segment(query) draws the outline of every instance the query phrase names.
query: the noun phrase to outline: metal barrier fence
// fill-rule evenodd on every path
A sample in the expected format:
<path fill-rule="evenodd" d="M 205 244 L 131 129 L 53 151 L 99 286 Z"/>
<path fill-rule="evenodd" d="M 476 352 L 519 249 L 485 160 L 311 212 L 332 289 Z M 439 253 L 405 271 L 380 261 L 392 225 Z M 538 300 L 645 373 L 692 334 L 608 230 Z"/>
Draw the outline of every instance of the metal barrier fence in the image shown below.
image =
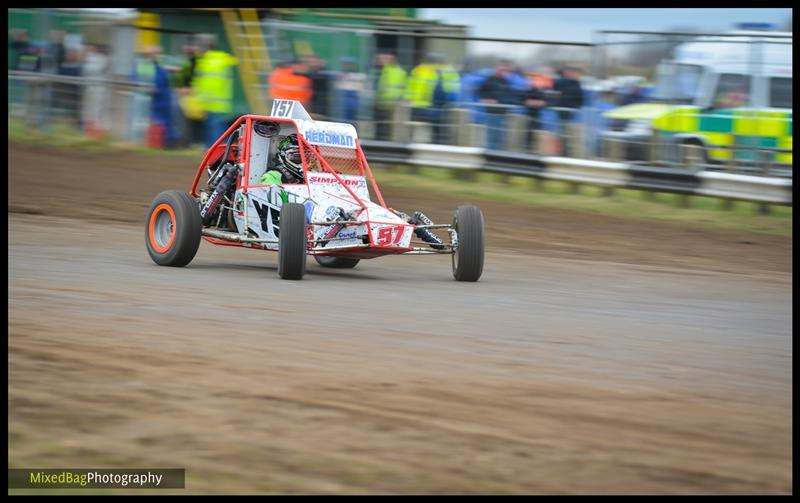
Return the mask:
<path fill-rule="evenodd" d="M 762 176 L 792 177 L 791 168 L 774 164 L 774 153 L 792 153 L 790 149 L 745 147 L 759 154 L 758 162 L 740 163 L 733 155 L 725 164 L 707 164 L 700 153 L 694 156 L 682 153 L 678 146 L 653 135 L 642 141 L 633 141 L 627 138 L 616 141 L 609 134 L 603 141 L 599 141 L 585 110 L 551 107 L 545 108 L 537 121 L 519 112 L 519 107 L 504 105 L 492 105 L 493 112 L 473 103 L 458 103 L 444 109 L 427 109 L 424 114 L 401 103 L 383 123 L 367 118 L 356 121 L 360 137 L 366 140 L 388 140 L 397 143 L 432 144 L 478 148 L 501 152 L 513 152 L 576 158 L 623 161 L 631 149 L 640 149 L 643 160 L 637 164 L 678 168 L 690 172 L 706 170 Z M 152 86 L 117 78 L 103 78 L 76 77 L 36 72 L 8 71 L 8 116 L 21 119 L 29 126 L 45 130 L 54 124 L 63 123 L 91 134 L 107 134 L 116 139 L 141 143 L 145 142 L 150 120 L 150 97 Z M 176 94 L 173 101 L 173 113 L 180 134 L 187 134 Z M 727 145 L 712 145 L 713 150 L 746 148 Z M 560 113 L 572 116 L 563 122 Z M 375 135 L 380 127 L 384 137 Z M 684 145 L 680 149 L 700 148 Z M 494 143 L 487 140 L 494 133 Z"/>
<path fill-rule="evenodd" d="M 646 191 L 717 197 L 722 199 L 750 201 L 759 203 L 789 205 L 793 204 L 792 189 L 793 183 L 791 179 L 712 172 L 693 173 L 680 168 L 640 166 L 627 163 L 494 151 L 473 147 L 458 147 L 438 145 L 373 141 L 366 140 L 361 143 L 370 162 L 398 165 L 450 168 L 470 172 L 480 171 L 542 179 L 559 180 L 573 183 L 635 189 Z"/>
<path fill-rule="evenodd" d="M 791 153 L 792 149 L 741 147 L 726 145 L 710 145 L 713 150 L 745 148 L 759 154 L 758 162 L 742 164 L 733 155 L 725 164 L 707 164 L 698 154 L 693 164 L 682 160 L 693 156 L 682 154 L 677 145 L 664 142 L 655 135 L 644 141 L 633 141 L 626 138 L 615 142 L 612 136 L 590 146 L 593 131 L 579 110 L 554 107 L 544 109 L 552 115 L 533 122 L 528 115 L 518 113 L 518 106 L 492 105 L 494 109 L 503 112 L 491 114 L 470 103 L 461 103 L 445 109 L 429 109 L 423 117 L 416 116 L 414 109 L 400 104 L 387 121 L 359 120 L 357 124 L 362 138 L 411 143 L 424 143 L 485 148 L 492 150 L 566 156 L 587 159 L 624 160 L 630 149 L 637 148 L 643 152 L 643 164 L 671 166 L 696 171 L 707 169 L 755 175 L 792 177 L 791 169 L 774 163 L 772 159 L 775 153 Z M 64 122 L 86 131 L 93 129 L 108 133 L 115 138 L 142 143 L 149 124 L 150 91 L 153 86 L 119 79 L 75 77 L 35 72 L 8 71 L 8 102 L 9 116 L 23 118 L 28 125 L 46 129 L 53 123 Z M 560 112 L 570 114 L 578 118 L 563 122 L 557 117 Z M 381 126 L 387 137 L 379 139 L 375 133 Z M 493 129 L 497 144 L 486 142 Z M 181 114 L 176 100 L 174 113 L 178 119 Z M 481 113 L 485 118 L 474 121 Z M 693 149 L 684 144 L 680 149 Z"/>
<path fill-rule="evenodd" d="M 153 86 L 116 78 L 100 78 L 78 77 L 27 71 L 8 71 L 8 117 L 21 120 L 28 127 L 47 131 L 57 124 L 64 124 L 87 134 L 96 136 L 109 135 L 114 138 L 137 143 L 144 142 L 147 130 L 150 124 L 150 96 Z"/>

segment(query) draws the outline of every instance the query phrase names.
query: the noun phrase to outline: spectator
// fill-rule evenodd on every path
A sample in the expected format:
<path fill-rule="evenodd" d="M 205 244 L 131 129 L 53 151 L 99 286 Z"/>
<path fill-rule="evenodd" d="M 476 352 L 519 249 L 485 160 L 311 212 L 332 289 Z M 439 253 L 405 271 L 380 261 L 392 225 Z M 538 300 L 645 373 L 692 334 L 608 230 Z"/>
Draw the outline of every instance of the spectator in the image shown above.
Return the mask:
<path fill-rule="evenodd" d="M 521 98 L 531 85 L 531 80 L 520 67 L 514 67 L 509 74 L 507 79 L 512 89 L 512 92 L 516 95 L 517 99 L 514 101 L 521 103 Z"/>
<path fill-rule="evenodd" d="M 603 132 L 615 128 L 615 121 L 607 118 L 604 114 L 618 107 L 621 99 L 613 83 L 605 81 L 597 84 L 597 92 L 589 110 L 587 112 L 585 122 L 586 128 L 584 137 L 587 148 L 587 152 L 591 155 L 597 155 L 601 153 L 603 137 Z M 620 128 L 624 122 L 620 121 Z"/>
<path fill-rule="evenodd" d="M 192 42 L 185 44 L 182 48 L 182 55 L 180 67 L 174 74 L 172 79 L 174 87 L 181 89 L 182 88 L 190 88 L 195 73 L 197 61 L 197 48 Z"/>
<path fill-rule="evenodd" d="M 471 117 L 472 122 L 481 123 L 485 123 L 482 107 L 478 105 L 479 101 L 478 92 L 479 87 L 488 76 L 484 74 L 484 70 L 478 68 L 471 63 L 465 64 L 461 74 L 459 101 L 472 112 Z"/>
<path fill-rule="evenodd" d="M 147 57 L 151 60 L 154 71 L 154 85 L 152 92 L 150 106 L 150 121 L 151 127 L 155 127 L 160 129 L 162 133 L 162 140 L 161 145 L 165 147 L 171 147 L 175 145 L 177 137 L 172 118 L 172 92 L 168 73 L 164 66 L 161 65 L 160 60 L 162 53 L 161 47 L 157 46 L 149 46 L 146 52 Z"/>
<path fill-rule="evenodd" d="M 20 55 L 17 70 L 37 72 L 41 71 L 41 65 L 45 49 L 42 43 L 33 43 L 28 46 L 26 51 Z"/>
<path fill-rule="evenodd" d="M 494 150 L 502 150 L 504 146 L 504 122 L 506 113 L 509 109 L 508 105 L 518 104 L 517 94 L 511 85 L 509 78 L 512 68 L 511 63 L 503 59 L 497 66 L 494 74 L 485 80 L 479 88 L 478 95 L 485 108 L 487 115 L 487 132 L 488 148 Z"/>
<path fill-rule="evenodd" d="M 559 93 L 553 89 L 557 76 L 551 66 L 545 65 L 541 65 L 537 69 L 534 80 L 537 87 L 543 92 L 546 102 L 546 106 L 540 110 L 539 122 L 540 126 L 540 130 L 548 131 L 554 135 L 558 135 L 560 131 L 560 123 L 558 111 L 553 109 L 558 103 Z M 559 153 L 552 148 L 559 142 L 554 142 L 546 149 L 547 153 L 554 154 Z"/>
<path fill-rule="evenodd" d="M 126 137 L 128 141 L 139 143 L 144 141 L 146 131 L 149 124 L 149 114 L 151 95 L 150 88 L 155 85 L 155 70 L 154 61 L 147 54 L 147 48 L 142 52 L 136 54 L 134 65 L 131 76 L 131 81 L 148 86 L 147 88 L 138 88 L 132 92 L 130 96 L 127 133 Z"/>
<path fill-rule="evenodd" d="M 339 106 L 336 114 L 338 119 L 350 123 L 355 123 L 358 118 L 358 113 L 360 108 L 361 96 L 366 90 L 366 86 L 367 78 L 365 74 L 357 71 L 357 66 L 355 60 L 349 57 L 344 57 L 340 59 L 341 69 L 338 75 L 335 85 Z"/>
<path fill-rule="evenodd" d="M 101 82 L 92 82 L 92 80 L 103 80 L 108 78 L 110 63 L 106 47 L 88 45 L 83 60 L 82 73 L 88 80 L 83 90 L 82 122 L 87 133 L 91 136 L 101 136 L 109 129 L 108 104 L 109 97 L 106 84 Z"/>
<path fill-rule="evenodd" d="M 206 35 L 201 38 L 201 54 L 196 65 L 196 73 L 192 83 L 193 90 L 196 92 L 206 116 L 205 121 L 206 144 L 210 146 L 226 131 L 226 122 L 233 110 L 233 67 L 238 64 L 237 59 L 224 51 L 218 50 L 216 38 L 212 35 Z"/>
<path fill-rule="evenodd" d="M 203 129 L 205 114 L 197 96 L 192 89 L 192 84 L 195 77 L 198 57 L 198 48 L 193 42 L 183 45 L 183 62 L 179 70 L 175 73 L 173 81 L 178 93 L 179 111 L 178 116 L 182 118 L 180 127 L 183 146 L 204 144 Z"/>
<path fill-rule="evenodd" d="M 375 109 L 376 135 L 377 140 L 391 140 L 391 126 L 395 110 L 404 93 L 407 76 L 406 72 L 397 62 L 394 54 L 386 53 L 381 53 L 376 56 L 379 69 L 379 77 L 377 87 L 377 97 Z"/>
<path fill-rule="evenodd" d="M 644 101 L 643 88 L 642 90 L 641 82 L 637 81 L 632 81 L 627 83 L 622 90 L 622 94 L 620 98 L 619 106 L 626 106 Z"/>
<path fill-rule="evenodd" d="M 42 58 L 41 72 L 55 74 L 59 72 L 66 59 L 67 50 L 64 43 L 65 33 L 59 30 L 50 30 L 50 42 L 46 48 Z"/>
<path fill-rule="evenodd" d="M 31 48 L 27 30 L 23 29 L 15 29 L 11 31 L 12 38 L 9 43 L 9 47 L 12 51 L 12 54 L 9 59 L 9 69 L 22 70 L 21 65 L 23 58 L 31 53 Z"/>
<path fill-rule="evenodd" d="M 440 54 L 434 54 L 432 59 L 437 65 L 434 69 L 437 76 L 433 94 L 433 112 L 439 120 L 434 128 L 434 143 L 441 144 L 446 143 L 447 139 L 446 128 L 448 107 L 458 100 L 460 89 L 460 76 L 456 70 L 450 65 L 445 62 L 444 57 Z"/>
<path fill-rule="evenodd" d="M 290 60 L 276 68 L 270 75 L 268 79 L 269 92 L 272 99 L 277 99 L 296 100 L 301 102 L 304 107 L 308 108 L 312 95 L 312 81 L 306 74 L 308 70 L 306 66 L 297 60 Z"/>
<path fill-rule="evenodd" d="M 423 62 L 413 69 L 407 81 L 406 92 L 406 100 L 412 105 L 412 120 L 430 123 L 433 127 L 433 143 L 445 143 L 443 124 L 447 105 L 457 100 L 460 88 L 460 78 L 457 72 L 450 65 L 446 64 L 442 55 L 434 53 L 429 53 Z"/>
<path fill-rule="evenodd" d="M 531 79 L 531 87 L 523 94 L 523 102 L 528 120 L 525 142 L 527 153 L 536 147 L 536 131 L 541 129 L 540 117 L 542 110 L 547 104 L 544 92 L 538 88 L 534 79 Z"/>
<path fill-rule="evenodd" d="M 533 80 L 533 85 L 544 92 L 544 91 L 548 90 L 553 88 L 554 81 L 552 77 L 551 68 L 548 66 L 539 66 L 530 75 Z"/>
<path fill-rule="evenodd" d="M 46 95 L 46 88 L 44 82 L 37 80 L 29 81 L 19 80 L 20 88 L 19 94 L 23 96 L 20 100 L 24 101 L 24 115 L 26 124 L 30 126 L 39 125 L 43 121 Z M 41 72 L 41 64 L 45 49 L 44 41 L 34 41 L 29 45 L 28 52 L 20 57 L 20 70 L 26 71 Z"/>
<path fill-rule="evenodd" d="M 625 94 L 624 89 L 619 87 L 612 81 L 601 81 L 598 86 L 597 96 L 593 105 L 595 109 L 607 112 L 622 105 L 625 100 Z M 628 122 L 626 119 L 606 119 L 604 115 L 603 119 L 598 127 L 604 130 L 610 130 L 621 131 L 625 129 Z M 596 124 L 596 121 L 591 122 Z"/>
<path fill-rule="evenodd" d="M 313 54 L 306 57 L 307 75 L 311 82 L 310 112 L 315 119 L 322 120 L 327 120 L 330 116 L 330 103 L 331 89 L 333 81 L 333 75 L 325 67 L 326 65 L 325 60 Z"/>
<path fill-rule="evenodd" d="M 79 129 L 82 125 L 81 115 L 82 87 L 80 83 L 72 82 L 62 82 L 56 87 L 57 93 L 55 101 L 57 109 L 71 122 Z M 82 51 L 75 48 L 69 48 L 66 52 L 65 58 L 58 70 L 59 75 L 70 77 L 80 77 L 82 73 Z"/>
<path fill-rule="evenodd" d="M 30 71 L 38 71 L 39 59 L 29 41 L 27 30 L 21 29 L 11 30 L 11 39 L 9 42 L 9 47 L 11 51 L 8 62 L 9 66 L 9 70 Z M 22 109 L 26 100 L 26 80 L 18 78 L 9 78 L 9 113 L 17 116 L 17 112 L 12 112 L 11 108 L 18 109 Z"/>
<path fill-rule="evenodd" d="M 54 105 L 59 108 L 64 108 L 64 96 L 70 92 L 69 87 L 65 87 L 63 83 L 55 82 L 51 79 L 31 82 L 28 85 L 30 93 L 29 105 L 32 105 L 26 119 L 31 124 L 40 127 L 48 128 L 52 121 L 45 121 L 45 114 L 50 114 Z M 39 41 L 34 43 L 34 52 L 37 57 L 30 62 L 35 61 L 36 71 L 49 74 L 58 74 L 66 58 L 66 49 L 64 45 L 64 31 L 50 30 L 50 41 Z"/>
<path fill-rule="evenodd" d="M 569 157 L 571 149 L 568 148 L 567 129 L 567 124 L 573 121 L 575 116 L 576 111 L 582 107 L 584 102 L 583 93 L 579 79 L 580 71 L 577 67 L 568 66 L 562 69 L 561 76 L 554 84 L 554 89 L 558 94 L 558 107 L 572 110 L 559 110 L 559 115 L 561 130 L 561 154 Z"/>
<path fill-rule="evenodd" d="M 41 60 L 41 69 L 43 73 L 73 76 L 79 76 L 79 71 L 74 71 L 80 66 L 73 51 L 68 51 L 65 42 L 65 32 L 58 30 L 50 30 L 50 41 Z M 46 110 L 50 110 L 58 116 L 67 117 L 73 122 L 78 122 L 75 111 L 75 94 L 80 90 L 76 84 L 57 80 L 45 83 L 45 96 Z"/>
<path fill-rule="evenodd" d="M 583 106 L 583 91 L 579 80 L 580 70 L 576 67 L 566 67 L 561 72 L 560 77 L 554 84 L 554 90 L 558 92 L 558 107 L 578 109 Z"/>

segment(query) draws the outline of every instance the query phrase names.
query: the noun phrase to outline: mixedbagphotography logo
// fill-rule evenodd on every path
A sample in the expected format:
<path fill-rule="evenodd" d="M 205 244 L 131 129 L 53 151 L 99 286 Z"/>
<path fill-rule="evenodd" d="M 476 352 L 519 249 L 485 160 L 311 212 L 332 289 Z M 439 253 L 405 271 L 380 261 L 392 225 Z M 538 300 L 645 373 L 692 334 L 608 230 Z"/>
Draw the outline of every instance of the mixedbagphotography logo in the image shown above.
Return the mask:
<path fill-rule="evenodd" d="M 112 489 L 116 488 L 121 489 L 141 488 L 146 489 L 180 489 L 185 488 L 185 469 L 154 469 L 150 468 L 140 469 L 50 469 L 23 468 L 21 469 L 8 469 L 8 489 L 15 489 L 91 489 L 95 488 Z"/>

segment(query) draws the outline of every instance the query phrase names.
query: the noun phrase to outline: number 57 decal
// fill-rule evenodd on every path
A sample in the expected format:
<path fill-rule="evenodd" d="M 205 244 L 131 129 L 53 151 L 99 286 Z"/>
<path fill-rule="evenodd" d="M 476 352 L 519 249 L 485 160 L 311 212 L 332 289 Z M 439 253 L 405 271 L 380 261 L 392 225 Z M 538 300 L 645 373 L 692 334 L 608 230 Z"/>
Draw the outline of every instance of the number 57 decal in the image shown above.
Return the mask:
<path fill-rule="evenodd" d="M 289 100 L 274 100 L 272 108 L 271 115 L 275 117 L 290 117 L 294 104 L 294 102 Z"/>
<path fill-rule="evenodd" d="M 397 225 L 395 226 L 389 226 L 381 228 L 378 233 L 377 242 L 378 245 L 386 246 L 399 244 L 404 234 L 405 225 Z"/>

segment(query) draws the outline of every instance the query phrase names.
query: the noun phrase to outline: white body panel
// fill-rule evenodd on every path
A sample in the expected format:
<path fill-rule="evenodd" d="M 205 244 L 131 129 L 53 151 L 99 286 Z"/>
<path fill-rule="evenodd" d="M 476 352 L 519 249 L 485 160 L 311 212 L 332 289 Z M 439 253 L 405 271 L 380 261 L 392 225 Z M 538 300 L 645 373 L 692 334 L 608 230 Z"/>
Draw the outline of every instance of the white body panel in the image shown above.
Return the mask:
<path fill-rule="evenodd" d="M 339 210 L 350 215 L 353 221 L 370 222 L 370 229 L 365 225 L 347 225 L 335 232 L 334 224 L 313 226 L 313 239 L 347 238 L 331 242 L 330 246 L 341 247 L 364 244 L 364 237 L 371 231 L 376 237 L 384 227 L 391 231 L 384 231 L 382 245 L 397 247 L 409 247 L 414 228 L 392 212 L 370 201 L 366 180 L 362 177 L 341 175 L 342 179 L 365 205 L 365 210 L 336 179 L 333 175 L 326 173 L 310 173 L 308 185 L 293 185 L 252 187 L 244 194 L 241 189 L 236 192 L 236 210 L 234 215 L 237 231 L 261 239 L 278 241 L 279 235 L 279 215 L 283 203 L 282 190 L 287 201 L 303 204 L 306 208 L 307 223 L 320 223 L 342 219 Z M 277 243 L 265 243 L 266 248 L 277 249 Z"/>

